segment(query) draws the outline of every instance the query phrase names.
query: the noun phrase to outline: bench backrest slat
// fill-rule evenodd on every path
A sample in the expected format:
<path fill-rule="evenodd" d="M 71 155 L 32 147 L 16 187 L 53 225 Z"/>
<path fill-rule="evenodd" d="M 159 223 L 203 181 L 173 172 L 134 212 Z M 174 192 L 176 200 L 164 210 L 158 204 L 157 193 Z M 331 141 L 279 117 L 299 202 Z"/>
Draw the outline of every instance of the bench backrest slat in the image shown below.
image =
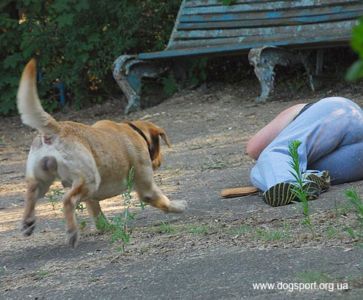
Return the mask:
<path fill-rule="evenodd" d="M 182 30 L 186 26 L 203 26 L 203 24 L 212 24 L 215 22 L 224 22 L 227 26 L 229 22 L 238 21 L 253 21 L 258 20 L 262 27 L 265 22 L 282 20 L 290 18 L 290 19 L 307 18 L 321 16 L 321 17 L 330 16 L 333 18 L 347 12 L 355 12 L 359 15 L 363 7 L 363 2 L 359 3 L 354 3 L 348 6 L 345 6 L 340 4 L 313 9 L 309 8 L 291 8 L 291 9 L 282 11 L 244 12 L 237 13 L 233 12 L 222 14 L 194 15 L 181 15 L 177 29 Z"/>
<path fill-rule="evenodd" d="M 237 20 L 225 22 L 221 21 L 210 22 L 196 23 L 181 23 L 179 26 L 179 32 L 183 31 L 200 30 L 204 30 L 219 29 L 223 27 L 224 29 L 237 28 L 254 28 L 252 27 L 260 28 L 269 27 L 298 25 L 311 24 L 326 23 L 330 22 L 343 21 L 352 19 L 356 20 L 358 18 L 363 15 L 363 3 L 358 7 L 357 5 L 356 9 L 350 10 L 351 9 L 343 10 L 338 13 L 324 13 L 313 15 L 303 15 L 299 16 L 285 17 L 266 19 L 262 23 L 260 19 L 256 18 L 256 19 L 245 20 L 241 18 Z M 178 38 L 177 34 L 175 37 Z"/>
<path fill-rule="evenodd" d="M 194 7 L 213 6 L 219 6 L 224 5 L 222 0 L 187 0 L 186 3 L 186 7 Z M 235 0 L 230 4 L 238 4 L 255 3 L 262 4 L 260 3 L 273 2 L 292 2 L 292 0 Z M 314 1 L 317 2 L 319 1 Z"/>
<path fill-rule="evenodd" d="M 363 13 L 363 0 L 297 0 L 293 1 L 275 0 L 255 0 L 235 1 L 230 5 L 223 5 L 221 0 L 184 0 L 182 4 L 168 45 L 167 50 L 189 48 L 211 47 L 221 45 L 262 42 L 266 41 L 267 46 L 273 41 L 282 41 L 288 45 L 296 43 L 298 37 L 305 39 L 316 37 L 315 41 L 324 42 L 324 35 L 331 42 L 332 35 L 336 35 L 337 41 L 344 39 L 349 40 L 351 29 Z"/>
<path fill-rule="evenodd" d="M 246 3 L 243 1 L 229 5 L 223 5 L 221 0 L 219 5 L 212 5 L 193 7 L 188 7 L 188 2 L 187 0 L 183 13 L 185 15 L 208 14 L 215 13 L 223 14 L 233 12 L 246 12 L 261 11 L 276 10 L 280 11 L 293 8 L 299 8 L 308 7 L 313 9 L 328 5 L 337 4 L 345 4 L 354 2 L 359 3 L 359 0 L 354 1 L 348 0 L 295 0 L 290 1 L 271 1 L 265 2 L 257 1 Z"/>

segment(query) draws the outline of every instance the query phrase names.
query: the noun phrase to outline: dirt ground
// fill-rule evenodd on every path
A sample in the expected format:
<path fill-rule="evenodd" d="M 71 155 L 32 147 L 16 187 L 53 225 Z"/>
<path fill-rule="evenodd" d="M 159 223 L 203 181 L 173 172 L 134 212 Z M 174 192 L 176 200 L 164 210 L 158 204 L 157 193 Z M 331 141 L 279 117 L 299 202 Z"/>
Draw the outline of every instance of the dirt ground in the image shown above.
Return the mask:
<path fill-rule="evenodd" d="M 314 101 L 327 96 L 342 95 L 363 105 L 363 84 L 347 84 L 340 80 L 326 79 L 319 91 L 314 93 L 304 84 L 298 84 L 294 78 L 283 78 L 277 82 L 276 92 L 269 102 L 257 105 L 254 100 L 259 91 L 257 80 L 252 78 L 235 84 L 211 83 L 194 90 L 184 90 L 157 106 L 128 115 L 128 119 L 148 119 L 166 129 L 173 145 L 172 149 L 163 148 L 165 160 L 155 177 L 160 187 L 171 199 L 188 201 L 188 211 L 179 215 L 166 215 L 150 207 L 140 209 L 133 193 L 135 219 L 130 225 L 132 231 L 130 243 L 125 246 L 125 252 L 120 252 L 120 242 L 112 243 L 110 234 L 98 234 L 86 212 L 78 212 L 78 217 L 83 227 L 79 247 L 73 250 L 66 245 L 59 184 L 54 185 L 50 194 L 38 203 L 36 210 L 38 219 L 34 234 L 26 238 L 20 234 L 19 226 L 23 208 L 24 172 L 27 153 L 35 132 L 21 124 L 19 117 L 4 118 L 0 120 L 0 299 L 270 299 L 304 299 L 308 297 L 315 299 L 359 299 L 363 292 L 363 264 L 362 241 L 357 237 L 358 221 L 344 194 L 346 188 L 354 187 L 363 195 L 362 182 L 334 186 L 317 200 L 310 203 L 312 227 L 304 225 L 301 203 L 272 209 L 257 195 L 224 200 L 218 195 L 223 188 L 249 185 L 249 171 L 254 162 L 244 154 L 246 140 L 284 108 L 297 103 Z M 125 120 L 122 110 L 126 99 L 114 100 L 80 111 L 69 111 L 55 114 L 55 119 L 77 121 L 91 124 L 100 119 Z M 109 218 L 121 214 L 124 207 L 122 196 L 102 201 L 103 210 Z M 253 283 L 291 283 L 306 284 L 300 291 L 286 289 L 254 290 Z M 311 282 L 334 284 L 334 291 L 321 287 L 314 290 L 305 287 Z"/>

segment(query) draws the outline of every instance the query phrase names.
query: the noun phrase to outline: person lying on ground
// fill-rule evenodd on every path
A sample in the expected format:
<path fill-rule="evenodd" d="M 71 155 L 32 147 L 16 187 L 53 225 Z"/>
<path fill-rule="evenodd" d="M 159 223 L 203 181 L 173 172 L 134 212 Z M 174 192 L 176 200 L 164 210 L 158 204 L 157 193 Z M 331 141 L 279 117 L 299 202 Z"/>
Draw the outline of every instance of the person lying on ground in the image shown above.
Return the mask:
<path fill-rule="evenodd" d="M 339 184 L 363 179 L 363 111 L 357 104 L 350 100 L 342 97 L 328 97 L 313 103 L 295 105 L 285 110 L 252 137 L 247 144 L 246 151 L 249 156 L 257 160 L 250 173 L 250 177 L 252 184 L 263 192 L 263 200 L 271 206 L 279 206 L 288 204 L 298 199 L 293 190 L 296 181 L 292 173 L 291 161 L 292 159 L 289 153 L 289 144 L 293 141 L 300 141 L 301 143 L 298 149 L 300 168 L 303 177 L 307 185 L 307 191 L 309 199 L 315 199 L 323 192 L 327 191 L 331 184 Z"/>

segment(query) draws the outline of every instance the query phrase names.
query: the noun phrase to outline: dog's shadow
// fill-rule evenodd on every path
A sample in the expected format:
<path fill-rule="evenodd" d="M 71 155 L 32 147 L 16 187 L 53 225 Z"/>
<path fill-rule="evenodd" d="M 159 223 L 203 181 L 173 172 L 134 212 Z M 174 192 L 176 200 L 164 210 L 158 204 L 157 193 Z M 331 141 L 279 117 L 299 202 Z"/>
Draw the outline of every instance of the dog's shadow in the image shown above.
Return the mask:
<path fill-rule="evenodd" d="M 90 256 L 97 252 L 108 252 L 110 248 L 109 245 L 109 241 L 99 240 L 94 240 L 90 241 L 85 239 L 74 249 L 67 245 L 63 239 L 59 239 L 53 244 L 31 246 L 18 250 L 6 251 L 2 253 L 1 264 L 5 266 L 10 266 L 16 270 L 24 270 L 28 269 L 37 270 L 50 262 L 62 264 L 63 262 L 78 261 Z"/>

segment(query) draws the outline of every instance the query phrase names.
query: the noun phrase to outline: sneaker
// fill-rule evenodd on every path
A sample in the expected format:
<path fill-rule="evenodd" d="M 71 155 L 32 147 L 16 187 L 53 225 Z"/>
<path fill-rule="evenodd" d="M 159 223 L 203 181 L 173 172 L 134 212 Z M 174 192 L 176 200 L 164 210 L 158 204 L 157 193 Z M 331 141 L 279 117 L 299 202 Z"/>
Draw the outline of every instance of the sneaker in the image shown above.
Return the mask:
<path fill-rule="evenodd" d="M 328 171 L 324 171 L 313 173 L 308 173 L 304 174 L 304 176 L 307 181 L 314 182 L 320 187 L 321 191 L 321 193 L 326 192 L 329 188 L 331 184 L 331 179 Z"/>
<path fill-rule="evenodd" d="M 280 206 L 287 205 L 294 201 L 297 197 L 293 191 L 294 185 L 290 183 L 283 182 L 275 185 L 269 188 L 268 190 L 263 193 L 263 198 L 264 202 L 271 206 L 275 207 Z"/>
<path fill-rule="evenodd" d="M 301 201 L 296 195 L 294 191 L 295 184 L 291 183 L 283 182 L 275 185 L 271 187 L 263 193 L 263 198 L 264 202 L 273 207 L 282 206 L 287 205 L 295 201 Z M 305 183 L 304 188 L 307 194 L 307 200 L 314 200 L 318 198 L 321 193 L 321 189 L 318 184 L 311 180 L 311 181 Z"/>
<path fill-rule="evenodd" d="M 307 182 L 304 185 L 304 190 L 306 191 L 307 195 L 307 200 L 315 200 L 319 197 L 322 192 L 320 187 L 319 184 L 312 180 Z M 297 201 L 300 201 L 300 199 L 297 199 Z"/>

